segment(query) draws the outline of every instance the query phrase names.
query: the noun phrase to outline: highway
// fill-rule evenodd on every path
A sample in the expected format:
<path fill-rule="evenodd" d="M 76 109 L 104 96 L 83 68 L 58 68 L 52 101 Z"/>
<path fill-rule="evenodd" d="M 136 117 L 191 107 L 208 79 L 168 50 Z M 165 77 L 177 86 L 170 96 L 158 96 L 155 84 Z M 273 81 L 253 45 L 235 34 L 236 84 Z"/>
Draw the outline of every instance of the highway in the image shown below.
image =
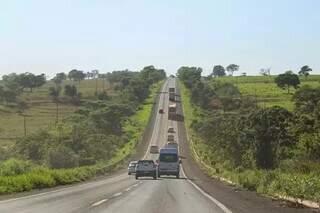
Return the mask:
<path fill-rule="evenodd" d="M 162 177 L 157 180 L 153 180 L 150 178 L 135 180 L 134 176 L 128 176 L 126 172 L 101 179 L 63 188 L 55 189 L 26 196 L 8 199 L 0 201 L 0 213 L 4 212 L 13 213 L 17 212 L 30 213 L 40 213 L 44 212 L 49 213 L 97 212 L 124 213 L 128 212 L 135 213 L 147 213 L 156 212 L 167 213 L 165 212 L 185 213 L 204 212 L 202 213 L 221 212 L 232 212 L 214 198 L 204 192 L 185 176 L 182 170 L 180 180 L 173 177 Z M 168 88 L 176 85 L 175 79 L 169 78 L 164 84 L 159 95 L 156 111 L 157 114 L 155 118 L 149 145 L 157 145 L 161 148 L 166 142 L 166 134 L 168 126 L 173 126 L 176 131 L 176 136 L 179 135 L 178 122 L 174 121 L 168 119 L 168 107 L 169 103 Z M 156 159 L 158 156 L 149 154 L 149 149 L 142 158 L 149 159 Z M 161 108 L 164 108 L 165 114 L 159 114 L 157 110 Z M 177 142 L 181 143 L 178 137 L 176 137 Z"/>

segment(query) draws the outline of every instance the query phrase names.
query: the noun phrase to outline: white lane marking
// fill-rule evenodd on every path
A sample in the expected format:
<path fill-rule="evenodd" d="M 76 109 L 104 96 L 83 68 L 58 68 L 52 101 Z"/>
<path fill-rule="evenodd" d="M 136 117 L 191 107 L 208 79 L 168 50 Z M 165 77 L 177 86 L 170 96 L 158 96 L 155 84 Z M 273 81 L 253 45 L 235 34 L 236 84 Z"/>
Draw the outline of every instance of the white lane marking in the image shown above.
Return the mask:
<path fill-rule="evenodd" d="M 125 189 L 125 192 L 127 192 L 131 190 L 132 188 L 133 187 L 129 187 Z"/>
<path fill-rule="evenodd" d="M 226 213 L 232 213 L 232 211 L 225 206 L 220 202 L 210 195 L 204 191 L 202 189 L 189 179 L 188 178 L 184 172 L 183 168 L 181 166 L 181 170 L 183 174 L 183 175 L 190 184 L 195 188 L 202 194 L 209 199 L 214 203 L 223 211 Z"/>
<path fill-rule="evenodd" d="M 137 187 L 138 186 L 138 182 L 137 184 L 132 185 L 132 187 Z"/>
<path fill-rule="evenodd" d="M 122 192 L 120 192 L 115 194 L 111 197 L 117 197 L 122 195 Z"/>
<path fill-rule="evenodd" d="M 90 206 L 95 207 L 99 205 L 100 205 L 105 202 L 109 200 L 108 199 L 104 199 L 99 201 L 95 203 L 94 203 Z"/>

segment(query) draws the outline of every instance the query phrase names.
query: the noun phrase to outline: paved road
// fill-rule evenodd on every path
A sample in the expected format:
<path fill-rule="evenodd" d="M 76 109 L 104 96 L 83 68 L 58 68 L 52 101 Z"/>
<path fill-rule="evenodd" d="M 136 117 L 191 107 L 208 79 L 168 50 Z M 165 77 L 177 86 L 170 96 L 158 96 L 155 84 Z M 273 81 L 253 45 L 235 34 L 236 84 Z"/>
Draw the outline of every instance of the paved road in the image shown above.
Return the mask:
<path fill-rule="evenodd" d="M 161 178 L 157 180 L 153 180 L 148 178 L 144 179 L 135 180 L 133 176 L 129 176 L 125 173 L 118 174 L 104 179 L 55 190 L 13 199 L 0 201 L 0 212 L 14 213 L 14 212 L 37 213 L 47 212 L 45 213 L 97 212 L 124 213 L 129 212 L 133 213 L 172 212 L 178 213 L 211 212 L 224 212 L 228 211 L 223 205 L 194 185 L 191 181 L 186 178 L 183 173 L 181 179 L 169 178 Z M 167 115 L 169 102 L 168 92 L 168 88 L 176 84 L 175 79 L 168 79 L 164 84 L 159 98 L 157 112 L 159 108 L 163 108 L 165 112 L 164 114 L 157 113 L 152 134 L 150 141 L 150 145 L 164 146 L 166 139 L 166 133 L 168 126 L 172 126 L 178 131 L 178 126 L 176 121 L 169 120 Z M 148 150 L 143 158 L 150 159 L 154 159 L 158 156 L 150 155 Z M 178 138 L 177 142 L 180 142 Z"/>

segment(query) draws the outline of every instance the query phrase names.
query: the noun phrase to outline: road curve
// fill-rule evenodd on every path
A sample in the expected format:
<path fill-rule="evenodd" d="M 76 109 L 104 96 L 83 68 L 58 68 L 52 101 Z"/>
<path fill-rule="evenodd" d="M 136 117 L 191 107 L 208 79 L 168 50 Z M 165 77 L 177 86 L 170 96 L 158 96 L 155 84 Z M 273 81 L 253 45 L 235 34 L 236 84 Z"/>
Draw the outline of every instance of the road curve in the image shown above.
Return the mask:
<path fill-rule="evenodd" d="M 64 188 L 26 196 L 0 201 L 0 213 L 6 212 L 11 213 L 19 212 L 28 213 L 37 213 L 44 212 L 49 213 L 98 212 L 103 212 L 124 213 L 129 212 L 133 213 L 170 212 L 180 213 L 209 212 L 231 212 L 222 204 L 195 186 L 183 175 L 181 179 L 169 178 L 161 178 L 157 180 L 153 180 L 148 178 L 144 179 L 135 180 L 133 176 L 129 176 L 125 173 L 121 173 L 107 178 Z M 163 107 L 165 114 L 159 114 L 157 109 L 152 135 L 149 144 L 161 147 L 165 145 L 167 126 L 174 126 L 177 131 L 179 131 L 177 122 L 169 120 L 167 114 L 169 102 L 168 92 L 168 88 L 176 85 L 175 79 L 169 78 L 163 85 L 157 105 L 158 109 Z M 149 154 L 148 149 L 144 157 L 145 159 L 155 159 L 157 156 Z"/>

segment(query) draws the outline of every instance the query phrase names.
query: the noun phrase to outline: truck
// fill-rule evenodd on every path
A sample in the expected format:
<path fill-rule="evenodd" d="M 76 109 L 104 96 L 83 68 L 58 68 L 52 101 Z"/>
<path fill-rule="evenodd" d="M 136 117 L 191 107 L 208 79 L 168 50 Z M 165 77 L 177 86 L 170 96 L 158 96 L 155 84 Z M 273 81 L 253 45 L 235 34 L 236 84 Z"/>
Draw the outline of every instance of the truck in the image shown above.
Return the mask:
<path fill-rule="evenodd" d="M 169 87 L 169 100 L 171 101 L 175 101 L 175 88 L 173 87 Z"/>
<path fill-rule="evenodd" d="M 181 162 L 179 158 L 178 148 L 163 148 L 161 149 L 160 150 L 159 159 L 157 160 L 158 166 L 158 177 L 161 177 L 161 175 L 173 175 L 177 177 L 175 178 L 179 178 L 180 170 L 180 166 Z"/>
<path fill-rule="evenodd" d="M 169 105 L 168 114 L 168 118 L 172 120 L 176 118 L 176 104 L 174 103 L 175 104 L 171 104 Z"/>
<path fill-rule="evenodd" d="M 175 101 L 175 93 L 169 93 L 169 100 L 171 101 Z"/>

